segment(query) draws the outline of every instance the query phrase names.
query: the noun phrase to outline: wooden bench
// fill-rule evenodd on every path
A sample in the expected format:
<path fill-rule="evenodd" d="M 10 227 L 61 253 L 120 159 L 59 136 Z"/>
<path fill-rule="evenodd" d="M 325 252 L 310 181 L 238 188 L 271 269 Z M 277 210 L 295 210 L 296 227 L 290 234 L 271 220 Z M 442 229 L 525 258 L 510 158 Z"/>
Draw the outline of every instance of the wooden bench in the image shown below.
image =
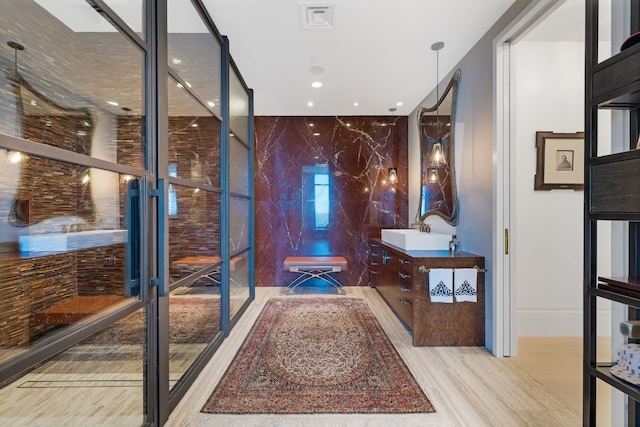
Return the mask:
<path fill-rule="evenodd" d="M 288 286 L 287 294 L 289 294 L 297 287 L 311 279 L 319 279 L 335 287 L 340 294 L 345 294 L 341 283 L 334 277 L 330 274 L 347 270 L 348 263 L 345 257 L 339 256 L 290 256 L 285 258 L 283 265 L 283 270 L 301 274 L 293 280 Z"/>
<path fill-rule="evenodd" d="M 34 314 L 34 320 L 36 324 L 45 325 L 65 325 L 77 322 L 88 316 L 99 312 L 125 300 L 124 296 L 114 295 L 105 295 L 103 296 L 76 296 L 54 304 Z"/>

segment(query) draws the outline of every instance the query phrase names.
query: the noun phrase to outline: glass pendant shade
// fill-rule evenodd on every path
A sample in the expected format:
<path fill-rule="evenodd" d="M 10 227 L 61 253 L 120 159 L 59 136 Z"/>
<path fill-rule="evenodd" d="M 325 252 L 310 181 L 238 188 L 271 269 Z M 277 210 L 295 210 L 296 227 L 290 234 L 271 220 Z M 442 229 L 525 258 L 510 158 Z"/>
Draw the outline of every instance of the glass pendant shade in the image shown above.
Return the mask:
<path fill-rule="evenodd" d="M 439 182 L 437 171 L 435 168 L 431 168 L 428 173 L 427 178 L 428 183 L 434 184 Z"/>
<path fill-rule="evenodd" d="M 430 155 L 430 161 L 431 165 L 436 166 L 441 166 L 446 164 L 446 159 L 442 143 L 439 138 L 433 145 Z"/>
<path fill-rule="evenodd" d="M 397 168 L 395 167 L 390 167 L 392 168 L 388 168 L 388 181 L 393 184 L 395 184 L 397 181 Z"/>

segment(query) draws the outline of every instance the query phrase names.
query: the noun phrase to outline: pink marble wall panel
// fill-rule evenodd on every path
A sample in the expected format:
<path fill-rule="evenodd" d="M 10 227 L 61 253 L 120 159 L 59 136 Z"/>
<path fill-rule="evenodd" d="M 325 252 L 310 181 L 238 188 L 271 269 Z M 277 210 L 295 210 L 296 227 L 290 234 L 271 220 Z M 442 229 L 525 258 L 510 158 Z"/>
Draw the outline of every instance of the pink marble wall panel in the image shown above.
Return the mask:
<path fill-rule="evenodd" d="M 341 255 L 347 258 L 349 269 L 336 276 L 347 286 L 368 286 L 368 236 L 371 229 L 407 227 L 408 207 L 407 171 L 408 167 L 408 117 L 261 117 L 255 117 L 256 150 L 255 165 L 256 286 L 285 286 L 295 274 L 281 271 L 283 260 L 288 256 L 315 255 Z M 328 172 L 329 210 L 327 227 L 318 227 L 317 219 L 321 216 L 314 210 L 313 173 L 324 170 Z M 398 167 L 398 183 L 392 184 L 387 181 L 389 167 Z"/>

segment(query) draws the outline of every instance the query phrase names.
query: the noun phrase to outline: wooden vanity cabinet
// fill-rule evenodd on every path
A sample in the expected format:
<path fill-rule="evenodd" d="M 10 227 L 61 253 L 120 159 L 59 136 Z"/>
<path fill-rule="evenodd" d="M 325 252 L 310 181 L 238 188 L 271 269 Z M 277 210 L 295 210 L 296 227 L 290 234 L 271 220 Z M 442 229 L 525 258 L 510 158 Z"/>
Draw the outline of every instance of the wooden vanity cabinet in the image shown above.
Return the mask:
<path fill-rule="evenodd" d="M 411 332 L 413 346 L 485 346 L 485 308 L 484 257 L 468 253 L 457 253 L 451 256 L 448 251 L 406 251 L 383 243 L 378 237 L 370 240 L 371 251 L 380 251 L 380 264 L 375 266 L 377 272 L 370 277 L 375 277 L 375 288 L 399 318 Z M 477 302 L 432 303 L 429 294 L 429 268 L 473 268 L 479 268 L 477 287 Z"/>
<path fill-rule="evenodd" d="M 369 247 L 369 276 L 370 280 L 369 282 L 371 287 L 376 287 L 378 283 L 381 272 L 380 266 L 382 265 L 382 247 L 377 243 L 371 240 Z"/>

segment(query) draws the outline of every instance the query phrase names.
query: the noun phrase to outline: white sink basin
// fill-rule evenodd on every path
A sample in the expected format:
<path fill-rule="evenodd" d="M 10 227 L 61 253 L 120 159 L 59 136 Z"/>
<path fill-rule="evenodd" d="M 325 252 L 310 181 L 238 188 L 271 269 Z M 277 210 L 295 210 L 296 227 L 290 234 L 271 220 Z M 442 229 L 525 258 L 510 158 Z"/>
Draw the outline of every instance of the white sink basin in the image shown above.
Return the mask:
<path fill-rule="evenodd" d="M 415 229 L 381 229 L 381 238 L 383 242 L 390 244 L 405 250 L 449 250 L 449 242 L 451 239 L 451 235 L 433 232 L 429 233 L 425 233 Z"/>
<path fill-rule="evenodd" d="M 63 233 L 49 233 L 19 236 L 19 250 L 22 252 L 62 252 L 123 243 L 127 241 L 127 230 L 92 230 L 88 231 Z"/>

